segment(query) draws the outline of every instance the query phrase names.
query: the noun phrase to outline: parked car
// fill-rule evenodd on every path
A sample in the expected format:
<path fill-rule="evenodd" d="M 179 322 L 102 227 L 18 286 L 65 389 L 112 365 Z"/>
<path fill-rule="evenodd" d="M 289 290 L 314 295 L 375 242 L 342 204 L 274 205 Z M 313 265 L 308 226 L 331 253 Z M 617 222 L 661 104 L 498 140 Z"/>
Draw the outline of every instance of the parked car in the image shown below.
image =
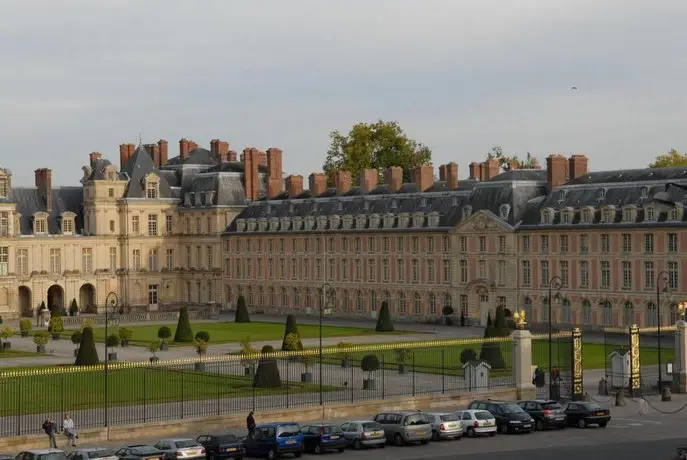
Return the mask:
<path fill-rule="evenodd" d="M 432 429 L 429 417 L 425 413 L 418 411 L 399 411 L 397 412 L 387 412 L 378 414 L 374 417 L 374 421 L 378 422 L 384 429 L 387 441 L 392 442 L 398 446 L 402 446 L 411 443 L 419 442 L 426 445 L 432 438 Z"/>
<path fill-rule="evenodd" d="M 338 425 L 323 423 L 325 424 L 314 424 L 301 427 L 301 432 L 303 436 L 304 451 L 308 451 L 320 454 L 329 451 L 337 450 L 342 453 L 345 449 L 346 441 L 340 425 Z"/>
<path fill-rule="evenodd" d="M 603 408 L 596 403 L 588 402 L 569 402 L 565 408 L 565 413 L 567 417 L 567 423 L 570 425 L 577 426 L 580 428 L 585 428 L 589 425 L 598 425 L 603 428 L 607 426 L 608 423 L 611 419 L 611 415 L 609 410 Z"/>
<path fill-rule="evenodd" d="M 113 450 L 103 447 L 92 447 L 88 448 L 77 448 L 67 455 L 68 460 L 90 460 L 94 459 L 103 460 L 118 460 L 118 458 L 115 454 Z"/>
<path fill-rule="evenodd" d="M 15 458 L 15 456 L 8 454 L 6 454 L 0 453 L 0 460 L 14 460 Z"/>
<path fill-rule="evenodd" d="M 486 400 L 478 400 L 470 403 L 467 409 L 475 409 L 486 410 L 492 414 L 496 421 L 498 431 L 504 434 L 513 433 L 530 433 L 534 428 L 535 420 L 519 406 L 513 402 Z"/>
<path fill-rule="evenodd" d="M 456 413 L 456 415 L 460 420 L 465 434 L 469 437 L 473 437 L 481 435 L 495 436 L 497 429 L 497 425 L 495 417 L 490 412 L 483 410 L 468 409 Z"/>
<path fill-rule="evenodd" d="M 462 425 L 457 417 L 455 413 L 427 413 L 432 427 L 432 440 L 436 441 L 448 439 L 461 439 L 463 435 L 463 430 Z"/>
<path fill-rule="evenodd" d="M 235 459 L 240 460 L 245 453 L 244 443 L 245 436 L 238 436 L 234 434 L 217 434 L 215 435 L 201 435 L 197 437 L 196 441 L 200 443 L 205 449 L 207 460 Z"/>
<path fill-rule="evenodd" d="M 384 448 L 386 444 L 386 439 L 384 429 L 379 423 L 372 421 L 350 421 L 342 424 L 342 431 L 346 440 L 348 445 L 352 446 L 355 449 L 360 449 L 364 447 L 377 447 Z"/>
<path fill-rule="evenodd" d="M 149 445 L 131 445 L 123 447 L 116 451 L 115 455 L 121 460 L 166 460 L 166 454 L 153 446 Z M 47 460 L 53 460 L 52 458 Z"/>
<path fill-rule="evenodd" d="M 258 425 L 246 439 L 244 443 L 247 456 L 258 457 L 266 457 L 270 460 L 275 460 L 279 455 L 291 453 L 296 457 L 301 457 L 303 449 L 303 436 L 300 432 L 300 426 L 294 422 L 285 422 L 281 423 L 271 423 Z"/>
<path fill-rule="evenodd" d="M 51 448 L 53 449 L 38 449 L 34 450 L 24 451 L 15 456 L 15 460 L 66 460 L 66 456 L 65 452 L 59 449 Z"/>
<path fill-rule="evenodd" d="M 154 447 L 165 453 L 167 459 L 172 460 L 200 459 L 206 457 L 206 452 L 204 447 L 196 440 L 185 438 L 173 438 L 171 439 L 164 439 L 157 442 Z"/>
<path fill-rule="evenodd" d="M 564 408 L 557 401 L 551 400 L 531 400 L 518 402 L 518 405 L 535 420 L 535 428 L 538 432 L 550 428 L 564 428 L 567 423 L 567 419 Z"/>

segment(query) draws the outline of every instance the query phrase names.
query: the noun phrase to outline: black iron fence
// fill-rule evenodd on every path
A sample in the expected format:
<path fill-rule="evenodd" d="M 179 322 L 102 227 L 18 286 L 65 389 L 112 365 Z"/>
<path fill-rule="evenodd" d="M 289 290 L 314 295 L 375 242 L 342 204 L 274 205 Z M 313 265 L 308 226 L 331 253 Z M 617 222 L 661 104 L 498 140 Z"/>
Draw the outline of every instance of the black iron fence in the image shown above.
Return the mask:
<path fill-rule="evenodd" d="M 0 372 L 0 436 L 40 433 L 43 420 L 48 416 L 60 421 L 64 413 L 69 412 L 80 429 L 248 412 L 275 410 L 323 404 L 349 403 L 395 397 L 470 391 L 485 392 L 492 388 L 514 386 L 512 367 L 512 342 L 510 338 L 495 338 L 375 345 L 334 347 L 323 349 L 321 361 L 318 348 L 295 352 L 278 352 L 270 354 L 230 355 L 160 362 L 111 363 L 106 370 L 103 365 L 88 367 L 62 367 Z"/>
<path fill-rule="evenodd" d="M 536 388 L 537 398 L 566 399 L 572 396 L 573 349 L 572 332 L 558 332 L 551 334 L 550 341 L 548 334 L 538 334 L 532 338 L 532 381 Z"/>

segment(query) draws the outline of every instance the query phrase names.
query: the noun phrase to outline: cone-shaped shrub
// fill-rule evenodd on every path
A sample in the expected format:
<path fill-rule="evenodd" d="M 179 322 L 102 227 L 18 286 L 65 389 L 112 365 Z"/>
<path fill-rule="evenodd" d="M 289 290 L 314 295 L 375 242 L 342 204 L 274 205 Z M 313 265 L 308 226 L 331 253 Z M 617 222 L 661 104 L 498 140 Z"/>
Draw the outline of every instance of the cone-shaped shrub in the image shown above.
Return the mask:
<path fill-rule="evenodd" d="M 235 316 L 235 323 L 249 323 L 250 319 L 244 295 L 240 295 L 237 301 L 237 308 Z"/>
<path fill-rule="evenodd" d="M 93 335 L 93 330 L 90 326 L 83 329 L 82 334 L 81 341 L 79 345 L 79 350 L 75 361 L 75 365 L 82 366 L 94 365 L 99 364 L 99 359 Z"/>
<path fill-rule="evenodd" d="M 504 360 L 501 351 L 500 342 L 491 343 L 483 343 L 480 355 L 480 359 L 485 361 L 490 365 L 492 369 L 501 369 L 505 368 Z M 485 329 L 484 338 L 498 337 L 494 328 L 490 323 Z"/>
<path fill-rule="evenodd" d="M 255 374 L 253 384 L 255 388 L 277 388 L 281 386 L 280 375 L 276 359 L 266 357 L 260 359 Z M 263 355 L 274 352 L 273 346 L 265 345 L 261 352 Z"/>
<path fill-rule="evenodd" d="M 281 349 L 284 351 L 289 351 L 302 350 L 303 348 L 302 342 L 301 342 L 295 315 L 290 314 L 287 317 L 284 336 L 282 345 Z M 295 334 L 298 338 L 298 343 L 297 348 L 294 348 L 293 340 L 286 339 L 290 334 Z"/>
<path fill-rule="evenodd" d="M 378 332 L 393 332 L 394 328 L 389 310 L 388 301 L 382 302 L 380 311 L 377 319 L 376 330 Z"/>
<path fill-rule="evenodd" d="M 191 326 L 189 318 L 188 309 L 184 306 L 180 311 L 178 322 L 173 341 L 179 343 L 190 343 L 194 342 L 194 337 Z"/>

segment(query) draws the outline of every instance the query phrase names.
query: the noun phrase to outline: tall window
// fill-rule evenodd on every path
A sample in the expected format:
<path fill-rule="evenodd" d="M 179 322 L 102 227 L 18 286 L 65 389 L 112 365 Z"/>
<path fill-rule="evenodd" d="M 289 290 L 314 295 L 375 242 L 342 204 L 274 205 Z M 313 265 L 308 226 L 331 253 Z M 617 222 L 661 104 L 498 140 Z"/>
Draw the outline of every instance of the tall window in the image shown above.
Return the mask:
<path fill-rule="evenodd" d="M 149 214 L 148 217 L 148 234 L 151 236 L 157 236 L 158 234 L 158 216 L 155 214 Z"/>
<path fill-rule="evenodd" d="M 667 236 L 667 252 L 673 253 L 677 253 L 678 251 L 678 242 L 677 233 L 668 233 Z"/>
<path fill-rule="evenodd" d="M 610 252 L 610 235 L 608 234 L 601 234 L 600 237 L 600 241 L 601 251 L 602 253 L 606 253 Z"/>
<path fill-rule="evenodd" d="M 497 279 L 497 283 L 500 285 L 504 285 L 506 282 L 506 262 L 503 260 L 499 260 L 498 262 Z"/>
<path fill-rule="evenodd" d="M 0 212 L 0 237 L 6 237 L 10 235 L 9 220 L 9 213 L 7 212 Z"/>
<path fill-rule="evenodd" d="M 202 247 L 200 246 L 196 246 L 196 250 L 195 263 L 193 266 L 195 268 L 201 268 L 203 264 L 202 251 Z"/>
<path fill-rule="evenodd" d="M 548 286 L 550 280 L 550 276 L 549 263 L 547 260 L 543 260 L 541 261 L 540 262 L 540 284 L 543 286 Z"/>
<path fill-rule="evenodd" d="M 37 234 L 43 234 L 47 233 L 47 223 L 46 219 L 42 218 L 36 218 L 34 222 L 34 232 Z"/>
<path fill-rule="evenodd" d="M 679 286 L 679 267 L 678 262 L 674 261 L 670 261 L 667 263 L 668 275 L 668 288 L 672 290 L 677 290 Z"/>
<path fill-rule="evenodd" d="M 110 271 L 114 273 L 117 269 L 117 247 L 110 247 L 109 250 L 109 267 Z"/>
<path fill-rule="evenodd" d="M 627 261 L 622 261 L 622 275 L 623 279 L 622 284 L 623 289 L 630 289 L 632 286 L 632 266 L 631 262 Z"/>
<path fill-rule="evenodd" d="M 486 238 L 485 236 L 479 236 L 478 239 L 478 249 L 480 253 L 484 253 L 487 251 L 487 247 Z"/>
<path fill-rule="evenodd" d="M 427 261 L 427 282 L 430 283 L 435 283 L 435 269 L 434 260 L 430 259 L 428 260 Z"/>
<path fill-rule="evenodd" d="M 132 234 L 137 235 L 140 233 L 140 220 L 138 215 L 132 215 L 131 218 L 131 224 Z"/>
<path fill-rule="evenodd" d="M 549 238 L 547 235 L 543 235 L 541 236 L 540 237 L 540 251 L 543 255 L 544 254 L 548 253 L 549 249 Z"/>
<path fill-rule="evenodd" d="M 148 263 L 148 269 L 151 271 L 157 271 L 158 269 L 158 251 L 155 247 L 149 250 L 148 258 L 149 256 Z"/>
<path fill-rule="evenodd" d="M 173 232 L 173 216 L 171 215 L 166 215 L 165 218 L 165 233 L 168 234 L 172 234 Z"/>
<path fill-rule="evenodd" d="M 591 324 L 592 316 L 591 305 L 590 301 L 585 299 L 582 303 L 582 320 L 584 325 L 589 325 Z"/>
<path fill-rule="evenodd" d="M 208 246 L 206 247 L 207 261 L 207 267 L 210 269 L 214 268 L 213 250 L 213 246 Z"/>
<path fill-rule="evenodd" d="M 561 279 L 561 287 L 568 287 L 569 285 L 569 263 L 566 259 L 566 261 L 560 261 L 559 265 L 559 269 L 560 271 L 559 275 Z"/>
<path fill-rule="evenodd" d="M 524 304 L 525 320 L 530 322 L 533 321 L 533 308 L 532 299 L 529 297 L 525 297 L 524 302 Z"/>
<path fill-rule="evenodd" d="M 601 261 L 600 266 L 600 277 L 601 275 L 600 283 L 600 287 L 605 289 L 610 287 L 611 282 L 610 261 Z"/>
<path fill-rule="evenodd" d="M 562 317 L 561 319 L 563 323 L 567 323 L 568 324 L 572 323 L 572 316 L 571 305 L 570 301 L 566 298 L 567 299 L 564 299 L 562 303 L 561 310 Z"/>
<path fill-rule="evenodd" d="M 0 276 L 7 276 L 9 272 L 9 248 L 5 246 L 0 247 Z"/>
<path fill-rule="evenodd" d="M 656 275 L 655 274 L 655 266 L 653 261 L 644 261 L 644 289 L 654 289 Z"/>
<path fill-rule="evenodd" d="M 61 254 L 60 249 L 50 249 L 50 266 L 52 274 L 58 274 L 62 272 L 61 267 Z"/>
<path fill-rule="evenodd" d="M 421 297 L 419 293 L 415 293 L 414 295 L 413 306 L 413 313 L 416 315 L 420 315 L 422 311 L 422 306 Z"/>
<path fill-rule="evenodd" d="M 523 287 L 529 287 L 531 284 L 531 265 L 530 261 L 526 260 L 521 261 L 522 269 L 522 283 Z"/>
<path fill-rule="evenodd" d="M 528 253 L 530 250 L 530 237 L 526 235 L 521 237 L 521 249 L 523 253 Z"/>
<path fill-rule="evenodd" d="M 382 262 L 382 280 L 386 282 L 390 281 L 390 271 L 389 260 L 385 258 Z"/>
<path fill-rule="evenodd" d="M 429 314 L 435 316 L 437 313 L 437 301 L 436 294 L 432 293 L 430 293 L 429 298 Z"/>
<path fill-rule="evenodd" d="M 608 301 L 602 301 L 601 304 L 603 315 L 603 325 L 606 326 L 611 326 L 612 324 L 612 304 Z"/>
<path fill-rule="evenodd" d="M 645 253 L 650 254 L 654 252 L 654 234 L 652 233 L 648 233 L 644 234 L 644 251 Z"/>
<path fill-rule="evenodd" d="M 9 193 L 9 185 L 8 181 L 6 177 L 2 177 L 1 179 L 0 177 L 0 197 L 7 197 Z"/>
<path fill-rule="evenodd" d="M 581 260 L 579 265 L 580 269 L 580 288 L 588 288 L 589 286 L 589 262 L 585 260 Z"/>
<path fill-rule="evenodd" d="M 405 274 L 405 269 L 404 260 L 402 259 L 397 259 L 397 263 L 396 276 L 398 282 L 400 283 L 404 282 Z"/>
<path fill-rule="evenodd" d="M 16 252 L 17 266 L 16 270 L 18 275 L 28 275 L 29 271 L 28 264 L 28 249 L 18 249 Z"/>
<path fill-rule="evenodd" d="M 406 311 L 406 298 L 405 293 L 400 293 L 399 295 L 398 306 L 397 310 L 399 314 L 404 314 Z"/>
<path fill-rule="evenodd" d="M 166 267 L 170 270 L 174 268 L 174 250 L 172 249 L 166 249 Z"/>
<path fill-rule="evenodd" d="M 186 248 L 186 267 L 189 268 L 193 267 L 192 256 L 192 250 L 190 245 L 187 245 Z"/>
<path fill-rule="evenodd" d="M 146 188 L 146 198 L 150 199 L 154 199 L 158 198 L 158 183 L 155 181 L 150 180 L 152 181 L 147 181 Z"/>
<path fill-rule="evenodd" d="M 84 274 L 92 273 L 93 268 L 93 259 L 92 248 L 82 248 L 82 270 Z"/>
<path fill-rule="evenodd" d="M 210 279 L 207 283 L 207 299 L 208 303 L 213 303 L 215 300 L 214 282 Z M 260 298 L 261 306 L 263 301 L 262 296 L 262 288 L 260 288 Z"/>
<path fill-rule="evenodd" d="M 450 284 L 451 282 L 451 265 L 450 260 L 444 260 L 442 261 L 443 271 L 443 283 L 446 284 Z"/>
<path fill-rule="evenodd" d="M 645 322 L 647 327 L 655 327 L 658 325 L 658 321 L 657 310 L 656 306 L 653 302 L 649 302 L 647 305 L 646 319 Z"/>
<path fill-rule="evenodd" d="M 349 267 L 348 260 L 343 258 L 341 266 L 342 274 L 341 272 L 342 278 L 342 280 L 347 281 L 349 277 Z"/>
<path fill-rule="evenodd" d="M 418 283 L 419 281 L 419 260 L 417 259 L 413 259 L 412 262 L 412 282 L 414 283 Z"/>
<path fill-rule="evenodd" d="M 364 297 L 362 291 L 358 290 L 356 294 L 356 310 L 359 314 L 360 313 L 364 312 Z"/>
<path fill-rule="evenodd" d="M 361 281 L 363 276 L 362 273 L 362 263 L 361 259 L 356 259 L 355 262 L 355 280 L 357 281 Z"/>
<path fill-rule="evenodd" d="M 479 277 L 483 279 L 487 278 L 486 260 L 480 260 L 479 259 L 478 264 Z"/>
<path fill-rule="evenodd" d="M 631 302 L 627 301 L 624 305 L 623 318 L 623 324 L 628 327 L 632 325 L 633 321 L 633 305 Z"/>
<path fill-rule="evenodd" d="M 151 305 L 157 305 L 158 303 L 158 292 L 159 286 L 156 284 L 152 284 L 148 286 L 148 304 Z"/>
<path fill-rule="evenodd" d="M 583 254 L 587 254 L 589 251 L 589 235 L 585 234 L 581 234 L 579 237 L 580 253 Z"/>
<path fill-rule="evenodd" d="M 504 236 L 499 236 L 498 239 L 499 253 L 505 253 L 506 251 L 506 237 Z"/>
<path fill-rule="evenodd" d="M 467 237 L 464 236 L 460 236 L 459 239 L 459 244 L 460 252 L 462 253 L 466 253 L 468 250 Z"/>
<path fill-rule="evenodd" d="M 376 278 L 376 266 L 375 259 L 368 259 L 367 277 L 369 281 L 375 282 Z"/>
<path fill-rule="evenodd" d="M 136 271 L 140 271 L 141 267 L 141 254 L 140 250 L 136 249 L 134 249 L 132 255 L 132 259 L 133 270 Z"/>
<path fill-rule="evenodd" d="M 569 240 L 568 235 L 560 235 L 559 240 L 559 252 L 562 253 L 567 253 L 569 250 Z"/>
<path fill-rule="evenodd" d="M 469 279 L 468 265 L 468 261 L 464 259 L 461 259 L 459 263 L 460 269 L 460 282 L 463 283 L 467 283 Z"/>

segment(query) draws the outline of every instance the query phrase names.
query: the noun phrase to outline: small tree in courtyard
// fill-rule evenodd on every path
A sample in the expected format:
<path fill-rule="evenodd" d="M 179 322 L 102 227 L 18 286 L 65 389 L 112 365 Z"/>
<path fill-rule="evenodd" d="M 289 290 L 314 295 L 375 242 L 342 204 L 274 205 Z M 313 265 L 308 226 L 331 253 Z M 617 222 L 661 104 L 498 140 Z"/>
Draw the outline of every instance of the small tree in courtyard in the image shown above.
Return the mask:
<path fill-rule="evenodd" d="M 448 325 L 452 325 L 453 323 L 451 317 L 454 313 L 454 308 L 450 305 L 445 305 L 442 310 L 442 313 L 445 319 L 445 324 Z"/>
<path fill-rule="evenodd" d="M 180 311 L 178 322 L 173 341 L 177 343 L 191 343 L 194 341 L 194 337 L 191 326 L 187 307 L 183 307 Z"/>
<path fill-rule="evenodd" d="M 476 361 L 478 358 L 477 354 L 475 350 L 471 348 L 465 348 L 460 354 L 460 360 L 461 364 L 465 364 L 471 361 Z"/>
<path fill-rule="evenodd" d="M 289 351 L 302 350 L 303 348 L 299 333 L 295 315 L 289 314 L 286 321 L 285 330 L 283 341 L 281 349 L 284 351 Z M 294 334 L 298 339 L 296 348 L 292 348 L 295 346 L 289 343 L 289 339 L 288 338 L 290 334 Z"/>
<path fill-rule="evenodd" d="M 490 365 L 492 369 L 501 369 L 505 368 L 504 360 L 501 351 L 500 342 L 483 342 L 480 355 L 480 359 L 485 361 Z M 500 337 L 495 334 L 494 325 L 489 324 L 485 329 L 484 338 Z"/>
<path fill-rule="evenodd" d="M 235 316 L 235 323 L 249 323 L 250 319 L 244 295 L 240 295 L 237 301 L 237 308 Z"/>
<path fill-rule="evenodd" d="M 380 367 L 379 360 L 375 354 L 370 354 L 364 356 L 361 361 L 361 370 L 367 373 L 366 377 L 363 381 L 363 389 L 375 389 L 374 372 L 378 371 Z"/>
<path fill-rule="evenodd" d="M 171 336 L 171 331 L 169 327 L 165 326 L 161 326 L 158 330 L 158 338 L 160 339 L 161 343 L 161 350 L 166 351 L 168 348 L 168 341 Z"/>
<path fill-rule="evenodd" d="M 79 310 L 77 302 L 75 298 L 71 301 L 71 303 L 69 309 L 69 315 L 71 316 L 75 316 L 78 314 Z"/>
<path fill-rule="evenodd" d="M 89 327 L 83 329 L 78 353 L 75 361 L 75 365 L 82 366 L 95 365 L 99 363 L 99 359 L 93 335 L 93 329 Z"/>
<path fill-rule="evenodd" d="M 391 318 L 388 303 L 387 301 L 383 301 L 381 307 L 377 320 L 376 329 L 377 332 L 394 332 L 394 327 Z"/>
<path fill-rule="evenodd" d="M 280 376 L 276 358 L 265 356 L 274 352 L 273 347 L 266 345 L 262 348 L 261 352 L 264 357 L 260 358 L 253 382 L 254 387 L 259 388 L 277 388 L 281 386 Z"/>

